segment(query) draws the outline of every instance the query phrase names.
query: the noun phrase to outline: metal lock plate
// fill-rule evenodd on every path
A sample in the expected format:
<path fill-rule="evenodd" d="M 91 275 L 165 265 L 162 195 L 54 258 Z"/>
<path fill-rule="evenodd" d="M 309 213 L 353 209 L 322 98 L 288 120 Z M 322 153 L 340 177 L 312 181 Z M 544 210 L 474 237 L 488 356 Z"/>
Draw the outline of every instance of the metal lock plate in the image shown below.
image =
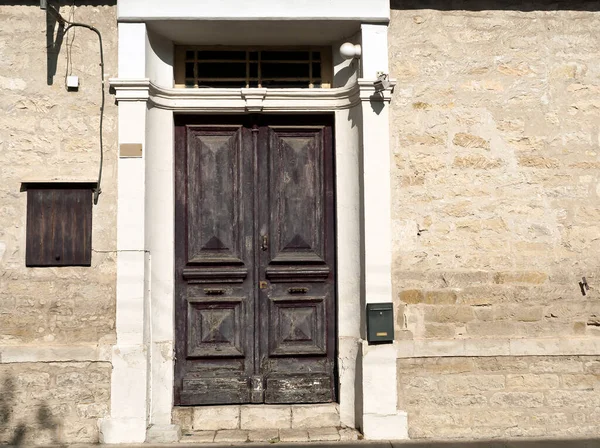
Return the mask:
<path fill-rule="evenodd" d="M 260 281 L 259 284 L 260 289 L 265 289 L 269 286 L 268 285 L 267 281 Z"/>

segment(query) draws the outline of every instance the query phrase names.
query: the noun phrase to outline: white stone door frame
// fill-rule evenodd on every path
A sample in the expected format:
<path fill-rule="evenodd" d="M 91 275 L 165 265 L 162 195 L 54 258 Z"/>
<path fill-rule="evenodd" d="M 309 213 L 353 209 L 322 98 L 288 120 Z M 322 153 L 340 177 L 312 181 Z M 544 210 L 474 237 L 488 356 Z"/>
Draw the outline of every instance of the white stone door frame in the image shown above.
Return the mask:
<path fill-rule="evenodd" d="M 101 440 L 106 443 L 139 443 L 148 439 L 177 440 L 178 428 L 171 423 L 173 404 L 174 290 L 174 113 L 290 113 L 331 112 L 335 114 L 336 191 L 337 239 L 338 359 L 340 414 L 342 425 L 361 428 L 369 439 L 406 438 L 406 414 L 397 411 L 396 352 L 392 346 L 368 346 L 364 340 L 365 302 L 391 302 L 391 233 L 390 168 L 388 104 L 391 96 L 389 90 L 376 94 L 373 83 L 379 70 L 387 73 L 387 25 L 362 24 L 362 78 L 350 77 L 346 87 L 308 90 L 230 89 L 173 89 L 173 44 L 148 32 L 146 23 L 119 23 L 119 78 L 111 80 L 119 106 L 119 145 L 138 142 L 143 148 L 142 157 L 119 157 L 118 178 L 117 296 L 116 317 L 117 344 L 112 349 L 111 416 L 101 422 Z"/>

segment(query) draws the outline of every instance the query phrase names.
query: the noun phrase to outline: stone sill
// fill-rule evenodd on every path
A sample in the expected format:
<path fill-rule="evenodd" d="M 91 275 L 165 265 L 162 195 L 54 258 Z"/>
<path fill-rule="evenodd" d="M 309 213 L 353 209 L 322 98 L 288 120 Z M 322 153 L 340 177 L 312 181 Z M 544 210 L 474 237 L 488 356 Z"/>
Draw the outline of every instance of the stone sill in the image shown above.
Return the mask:
<path fill-rule="evenodd" d="M 16 363 L 57 362 L 110 362 L 112 358 L 112 346 L 108 345 L 74 345 L 62 346 L 56 345 L 40 346 L 6 345 L 0 347 L 0 364 Z"/>
<path fill-rule="evenodd" d="M 398 340 L 393 343 L 399 358 L 440 357 L 466 357 L 523 356 L 574 356 L 578 355 L 589 356 L 600 355 L 600 337 L 587 337 L 583 338 L 522 338 L 476 339 L 444 339 L 410 340 Z"/>

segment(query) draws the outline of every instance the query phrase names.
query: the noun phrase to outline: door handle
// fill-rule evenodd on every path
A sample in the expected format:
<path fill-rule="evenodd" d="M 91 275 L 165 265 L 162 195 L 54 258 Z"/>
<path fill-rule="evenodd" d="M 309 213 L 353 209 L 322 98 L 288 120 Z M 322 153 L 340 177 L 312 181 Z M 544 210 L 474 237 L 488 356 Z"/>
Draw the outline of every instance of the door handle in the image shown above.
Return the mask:
<path fill-rule="evenodd" d="M 262 238 L 261 250 L 263 251 L 267 251 L 268 249 L 268 237 L 267 235 L 263 235 Z"/>

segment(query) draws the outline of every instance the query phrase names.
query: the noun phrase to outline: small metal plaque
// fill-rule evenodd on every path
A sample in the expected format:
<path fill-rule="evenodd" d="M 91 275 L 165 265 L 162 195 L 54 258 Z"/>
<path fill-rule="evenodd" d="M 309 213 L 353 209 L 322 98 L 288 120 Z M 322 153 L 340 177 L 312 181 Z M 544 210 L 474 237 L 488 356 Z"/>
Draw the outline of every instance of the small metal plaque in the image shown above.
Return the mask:
<path fill-rule="evenodd" d="M 120 157 L 142 157 L 142 143 L 126 143 L 120 145 Z"/>

